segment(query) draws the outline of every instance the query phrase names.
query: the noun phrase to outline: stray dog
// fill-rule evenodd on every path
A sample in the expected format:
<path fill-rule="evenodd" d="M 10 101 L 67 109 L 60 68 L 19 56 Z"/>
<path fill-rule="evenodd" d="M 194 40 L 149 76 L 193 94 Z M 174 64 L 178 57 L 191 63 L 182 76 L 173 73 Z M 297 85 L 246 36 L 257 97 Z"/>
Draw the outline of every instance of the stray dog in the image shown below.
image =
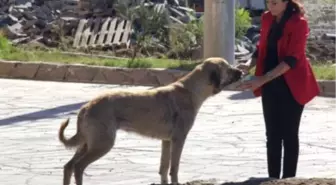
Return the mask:
<path fill-rule="evenodd" d="M 188 134 L 193 125 L 197 113 L 202 104 L 207 98 L 220 92 L 225 87 L 241 79 L 242 72 L 228 64 L 226 60 L 222 58 L 208 58 L 198 65 L 190 72 L 175 82 L 167 85 L 150 89 L 133 91 L 129 90 L 111 92 L 102 95 L 82 106 L 78 114 L 77 123 L 77 133 L 69 139 L 65 138 L 64 131 L 68 124 L 70 119 L 65 120 L 60 127 L 58 135 L 60 141 L 68 148 L 76 147 L 77 150 L 72 159 L 64 165 L 63 185 L 69 185 L 73 171 L 77 185 L 82 185 L 83 181 L 83 173 L 86 167 L 106 154 L 111 150 L 115 142 L 116 134 L 118 129 L 139 134 L 148 137 L 162 140 L 161 156 L 160 163 L 159 172 L 162 184 L 168 184 L 168 171 L 170 167 L 170 178 L 172 184 L 178 184 L 178 174 L 181 155 L 184 144 Z"/>

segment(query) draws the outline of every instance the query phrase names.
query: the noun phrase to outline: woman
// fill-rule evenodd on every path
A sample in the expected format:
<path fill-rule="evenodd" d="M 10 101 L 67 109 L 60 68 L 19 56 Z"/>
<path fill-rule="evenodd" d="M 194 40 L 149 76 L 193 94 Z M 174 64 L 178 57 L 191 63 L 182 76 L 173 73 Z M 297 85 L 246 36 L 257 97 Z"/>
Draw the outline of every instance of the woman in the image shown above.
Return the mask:
<path fill-rule="evenodd" d="M 282 178 L 295 177 L 297 167 L 299 151 L 299 137 L 298 137 L 300 121 L 304 105 L 319 94 L 319 87 L 313 73 L 305 52 L 306 41 L 309 31 L 307 20 L 304 17 L 304 11 L 301 4 L 296 0 L 268 0 L 267 4 L 269 11 L 264 13 L 262 17 L 260 39 L 257 45 L 257 50 L 254 54 L 251 62 L 237 66 L 247 73 L 252 68 L 256 65 L 255 78 L 242 84 L 241 89 L 247 89 L 252 90 L 255 96 L 261 96 L 264 119 L 266 127 L 267 149 L 267 160 L 269 177 L 276 178 L 280 178 L 281 166 L 282 143 L 284 148 L 284 158 Z"/>

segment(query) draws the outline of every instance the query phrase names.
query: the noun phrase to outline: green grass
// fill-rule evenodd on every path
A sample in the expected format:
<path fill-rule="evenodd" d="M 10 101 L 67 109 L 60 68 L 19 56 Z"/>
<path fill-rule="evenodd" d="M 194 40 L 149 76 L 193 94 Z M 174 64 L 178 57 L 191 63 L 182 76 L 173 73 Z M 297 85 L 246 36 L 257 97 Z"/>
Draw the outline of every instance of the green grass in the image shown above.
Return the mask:
<path fill-rule="evenodd" d="M 115 58 L 117 59 L 96 57 L 72 55 L 65 54 L 57 50 L 51 50 L 31 49 L 15 47 L 10 44 L 7 39 L 0 35 L 0 59 L 7 60 L 23 61 L 36 62 L 50 62 L 70 64 L 84 64 L 88 65 L 109 66 L 117 67 L 138 68 L 163 68 L 174 69 L 189 70 L 193 69 L 196 64 L 195 62 L 189 61 L 167 59 L 145 58 L 138 58 L 133 61 L 127 59 L 123 59 Z M 317 79 L 324 80 L 335 80 L 335 67 L 328 65 L 321 65 L 313 65 L 313 70 Z"/>
<path fill-rule="evenodd" d="M 315 75 L 317 79 L 324 80 L 335 80 L 335 67 L 328 65 L 313 65 L 313 70 Z"/>
<path fill-rule="evenodd" d="M 167 59 L 145 58 L 136 58 L 133 62 L 129 59 L 114 58 L 105 58 L 93 56 L 82 56 L 65 54 L 61 52 L 56 50 L 46 51 L 36 49 L 32 50 L 24 50 L 20 48 L 15 48 L 9 51 L 3 52 L 0 47 L 0 58 L 6 60 L 10 60 L 36 62 L 54 62 L 68 64 L 84 64 L 88 65 L 109 66 L 116 67 L 139 68 L 161 68 L 178 69 L 187 70 L 191 69 L 195 66 L 195 62 L 189 61 L 177 60 Z"/>

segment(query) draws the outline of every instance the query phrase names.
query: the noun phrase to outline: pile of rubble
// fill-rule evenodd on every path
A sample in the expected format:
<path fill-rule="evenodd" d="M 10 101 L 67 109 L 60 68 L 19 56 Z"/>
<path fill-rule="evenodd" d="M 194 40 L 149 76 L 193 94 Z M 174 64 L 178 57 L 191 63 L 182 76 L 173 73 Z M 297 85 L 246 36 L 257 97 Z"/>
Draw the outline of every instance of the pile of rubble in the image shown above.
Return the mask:
<path fill-rule="evenodd" d="M 335 5 L 333 1 L 308 0 L 303 1 L 306 11 L 306 15 L 308 19 L 310 30 L 310 37 L 307 43 L 307 54 L 311 61 L 316 62 L 330 62 L 335 63 L 335 42 L 336 36 L 335 32 L 336 28 L 335 21 Z"/>
<path fill-rule="evenodd" d="M 33 40 L 41 41 L 48 46 L 54 46 L 60 39 L 60 37 L 73 37 L 80 19 L 83 18 L 94 17 L 115 16 L 115 10 L 110 6 L 104 6 L 101 0 L 89 1 L 92 2 L 96 2 L 96 4 L 90 3 L 86 0 L 82 0 L 79 4 L 79 0 L 0 0 L 0 28 L 13 43 L 17 43 L 28 42 Z M 179 5 L 177 1 L 168 1 L 168 5 L 165 1 L 160 2 L 160 1 L 154 1 L 159 8 L 167 8 L 171 14 L 170 18 L 175 22 L 184 23 L 189 22 L 187 13 L 191 9 Z M 114 1 L 110 0 L 109 4 Z M 124 0 L 125 3 L 128 0 Z"/>
<path fill-rule="evenodd" d="M 70 45 L 74 38 L 79 21 L 82 18 L 115 16 L 116 14 L 113 5 L 117 0 L 61 0 L 0 0 L 0 29 L 5 32 L 6 36 L 15 44 L 28 43 L 33 41 L 42 43 L 46 46 L 51 47 L 59 46 L 60 42 L 68 41 Z M 146 5 L 153 6 L 158 10 L 166 9 L 169 13 L 169 18 L 174 22 L 180 24 L 184 24 L 190 21 L 188 13 L 193 10 L 185 6 L 182 1 L 174 0 L 150 0 L 152 1 Z M 239 42 L 236 46 L 236 54 L 239 59 L 249 58 L 247 56 L 253 52 L 253 48 L 250 43 L 245 43 Z M 119 2 L 125 3 L 131 5 L 134 3 L 140 3 L 135 0 L 124 0 Z"/>
<path fill-rule="evenodd" d="M 19 43 L 34 40 L 42 41 L 49 46 L 52 42 L 57 42 L 61 34 L 65 35 L 72 31 L 76 28 L 78 20 L 76 14 L 77 0 L 0 0 L 0 28 L 13 43 Z"/>
<path fill-rule="evenodd" d="M 326 63 L 335 63 L 336 54 L 335 53 L 335 47 L 336 41 L 335 43 L 336 34 L 325 34 L 319 37 L 313 37 L 308 40 L 307 44 L 307 48 L 306 50 L 308 58 L 313 62 Z"/>

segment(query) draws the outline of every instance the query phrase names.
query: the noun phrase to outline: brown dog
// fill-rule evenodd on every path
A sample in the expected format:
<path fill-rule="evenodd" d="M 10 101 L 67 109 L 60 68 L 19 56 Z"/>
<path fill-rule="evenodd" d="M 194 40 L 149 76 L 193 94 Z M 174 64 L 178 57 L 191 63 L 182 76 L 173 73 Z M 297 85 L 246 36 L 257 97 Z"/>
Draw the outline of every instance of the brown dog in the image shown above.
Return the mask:
<path fill-rule="evenodd" d="M 77 151 L 69 162 L 65 164 L 64 169 L 63 185 L 69 185 L 71 176 L 74 170 L 75 178 L 77 185 L 82 185 L 82 176 L 85 169 L 89 164 L 97 160 L 110 151 L 114 144 L 117 130 L 120 129 L 145 136 L 162 140 L 161 159 L 159 172 L 162 184 L 168 183 L 168 171 L 170 166 L 171 183 L 178 184 L 178 174 L 180 158 L 185 141 L 189 132 L 193 125 L 196 114 L 204 101 L 209 97 L 218 93 L 226 86 L 240 80 L 242 72 L 228 64 L 223 58 L 208 58 L 189 73 L 175 82 L 165 86 L 150 89 L 134 91 L 130 90 L 113 92 L 97 97 L 82 107 L 79 112 L 77 122 L 77 133 L 69 139 L 65 139 L 64 131 L 69 122 L 68 118 L 61 126 L 59 132 L 59 140 L 67 147 L 76 147 Z"/>

